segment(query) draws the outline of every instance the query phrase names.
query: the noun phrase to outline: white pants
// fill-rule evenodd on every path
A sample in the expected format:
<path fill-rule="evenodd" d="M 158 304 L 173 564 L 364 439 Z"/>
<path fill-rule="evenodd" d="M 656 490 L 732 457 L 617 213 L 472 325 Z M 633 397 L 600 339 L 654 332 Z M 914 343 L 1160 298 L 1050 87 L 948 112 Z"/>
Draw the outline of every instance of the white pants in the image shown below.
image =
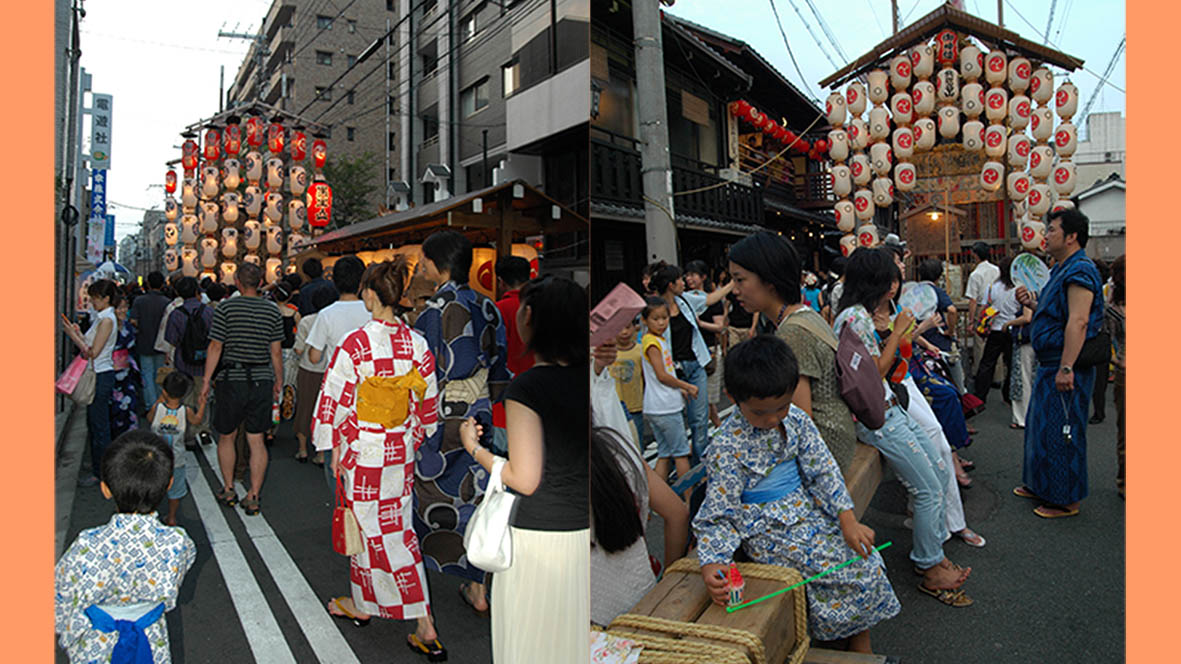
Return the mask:
<path fill-rule="evenodd" d="M 1021 399 L 1012 398 L 1011 405 L 1013 422 L 1024 428 L 1026 421 L 1026 415 L 1031 398 L 1032 386 L 1032 375 L 1034 359 L 1034 352 L 1031 344 L 1025 344 L 1018 347 L 1018 352 L 1016 356 L 1016 364 L 1020 366 L 1021 388 Z"/>
<path fill-rule="evenodd" d="M 952 451 L 940 424 L 926 399 L 910 375 L 902 382 L 907 388 L 910 400 L 907 412 L 920 426 L 923 431 L 935 444 L 945 465 L 949 470 L 944 493 L 945 515 L 946 525 L 950 534 L 963 530 L 966 526 L 959 486 L 954 470 L 955 466 L 952 457 Z"/>

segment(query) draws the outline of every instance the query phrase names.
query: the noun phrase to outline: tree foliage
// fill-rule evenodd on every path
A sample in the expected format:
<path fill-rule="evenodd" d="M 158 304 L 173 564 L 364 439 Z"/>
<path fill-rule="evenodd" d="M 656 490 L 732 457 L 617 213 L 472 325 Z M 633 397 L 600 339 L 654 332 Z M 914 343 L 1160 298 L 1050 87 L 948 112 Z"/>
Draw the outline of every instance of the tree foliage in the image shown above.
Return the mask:
<path fill-rule="evenodd" d="M 339 228 L 374 217 L 378 212 L 368 199 L 379 187 L 380 179 L 375 155 L 368 151 L 355 158 L 341 156 L 330 158 L 323 170 L 325 178 L 332 189 L 333 198 L 332 207 L 332 227 Z"/>

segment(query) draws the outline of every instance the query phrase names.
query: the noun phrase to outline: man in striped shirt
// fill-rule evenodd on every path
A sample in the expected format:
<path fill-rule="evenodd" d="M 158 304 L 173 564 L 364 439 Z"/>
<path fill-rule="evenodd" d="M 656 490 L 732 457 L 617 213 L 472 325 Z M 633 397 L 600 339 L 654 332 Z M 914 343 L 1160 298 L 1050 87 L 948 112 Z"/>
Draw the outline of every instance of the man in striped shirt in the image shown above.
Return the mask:
<path fill-rule="evenodd" d="M 217 396 L 212 423 L 218 434 L 218 459 L 225 487 L 216 497 L 226 506 L 233 506 L 238 499 L 232 485 L 236 459 L 235 440 L 238 427 L 243 425 L 250 453 L 250 489 L 241 504 L 247 515 L 253 515 L 259 512 L 259 495 L 269 457 L 264 444 L 264 434 L 271 425 L 271 406 L 279 400 L 281 384 L 275 377 L 282 376 L 280 343 L 283 339 L 281 314 L 274 303 L 259 296 L 258 290 L 262 280 L 262 269 L 253 263 L 243 262 L 238 267 L 235 280 L 241 295 L 220 303 L 215 309 L 209 336 L 205 375 L 216 378 L 205 381 L 201 395 L 207 398 L 211 382 L 217 380 Z"/>

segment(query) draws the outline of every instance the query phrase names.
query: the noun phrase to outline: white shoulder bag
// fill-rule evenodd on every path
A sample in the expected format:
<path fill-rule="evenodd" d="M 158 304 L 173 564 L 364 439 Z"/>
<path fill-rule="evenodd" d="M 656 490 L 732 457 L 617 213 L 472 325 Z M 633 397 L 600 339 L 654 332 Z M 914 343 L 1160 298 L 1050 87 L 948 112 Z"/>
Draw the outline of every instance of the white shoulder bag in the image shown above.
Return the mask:
<path fill-rule="evenodd" d="M 484 496 L 468 523 L 464 536 L 464 544 L 468 561 L 476 567 L 490 573 L 503 572 L 512 565 L 512 543 L 510 523 L 518 498 L 506 490 L 501 478 L 502 469 L 507 460 L 496 455 Z"/>

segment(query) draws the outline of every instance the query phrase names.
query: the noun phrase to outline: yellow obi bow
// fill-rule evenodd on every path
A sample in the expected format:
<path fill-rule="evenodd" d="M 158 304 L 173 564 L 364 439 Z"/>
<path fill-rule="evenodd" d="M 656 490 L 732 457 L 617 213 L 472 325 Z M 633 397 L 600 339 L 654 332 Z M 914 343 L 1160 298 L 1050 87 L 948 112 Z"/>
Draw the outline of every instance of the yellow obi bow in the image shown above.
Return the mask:
<path fill-rule="evenodd" d="M 360 420 L 377 423 L 386 428 L 393 428 L 403 423 L 409 414 L 409 401 L 411 392 L 415 393 L 421 401 L 428 385 L 415 368 L 406 374 L 396 377 L 368 377 L 357 387 L 357 415 Z"/>

